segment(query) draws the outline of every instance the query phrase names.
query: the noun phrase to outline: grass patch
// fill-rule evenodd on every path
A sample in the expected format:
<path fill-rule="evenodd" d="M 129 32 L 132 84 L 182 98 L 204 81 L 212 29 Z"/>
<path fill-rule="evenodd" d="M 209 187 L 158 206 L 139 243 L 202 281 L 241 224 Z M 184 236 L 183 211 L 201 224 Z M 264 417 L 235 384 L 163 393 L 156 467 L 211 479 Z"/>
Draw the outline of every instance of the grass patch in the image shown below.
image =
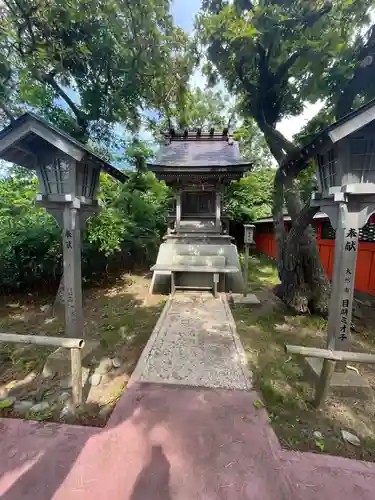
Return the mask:
<path fill-rule="evenodd" d="M 85 338 L 99 340 L 100 347 L 93 353 L 93 360 L 89 360 L 86 369 L 93 370 L 103 357 L 114 357 L 119 360 L 121 368 L 108 376 L 106 382 L 90 389 L 88 396 L 88 405 L 92 408 L 78 422 L 95 426 L 97 414 L 102 406 L 109 403 L 114 406 L 125 387 L 165 303 L 165 298 L 149 295 L 150 280 L 141 276 L 131 276 L 125 275 L 113 285 L 85 291 L 84 300 Z M 19 399 L 28 399 L 37 402 L 44 400 L 53 402 L 61 391 L 59 379 L 42 379 L 41 373 L 47 357 L 54 349 L 41 346 L 14 344 L 0 344 L 0 401 L 4 393 Z M 0 330 L 12 333 L 57 336 L 64 336 L 64 311 L 57 311 L 55 317 L 52 313 L 53 297 L 36 297 L 28 296 L 4 297 L 0 306 Z M 27 418 L 41 420 L 57 420 L 61 406 L 56 404 L 56 411 L 33 415 L 29 414 Z M 0 407 L 0 416 L 15 416 L 10 409 Z M 100 425 L 106 423 L 101 418 Z"/>
<path fill-rule="evenodd" d="M 263 289 L 266 286 L 273 286 L 279 283 L 278 275 L 276 267 L 274 262 L 270 259 L 263 255 L 250 255 L 249 258 L 248 279 L 249 287 L 254 291 Z M 240 257 L 241 263 L 243 266 L 243 260 L 244 258 L 243 253 Z"/>
<path fill-rule="evenodd" d="M 315 410 L 310 403 L 313 393 L 311 385 L 305 380 L 302 365 L 302 358 L 289 358 L 284 352 L 285 343 L 319 347 L 325 347 L 327 320 L 314 316 L 294 316 L 273 295 L 271 289 L 277 279 L 276 267 L 268 260 L 252 256 L 249 275 L 250 282 L 249 291 L 256 290 L 262 306 L 256 309 L 242 308 L 234 308 L 233 313 L 239 334 L 246 352 L 250 369 L 253 370 L 255 387 L 260 391 L 269 414 L 270 421 L 282 445 L 286 448 L 338 455 L 353 458 L 375 461 L 375 409 L 373 401 L 361 401 L 345 398 L 330 397 L 324 409 Z M 373 340 L 375 336 L 375 328 L 371 331 L 367 325 L 365 330 L 353 334 L 353 349 L 375 352 Z M 340 430 L 347 430 L 357 435 L 361 441 L 361 446 L 357 448 L 345 443 L 341 438 Z M 366 375 L 375 390 L 375 377 L 370 366 L 358 365 L 359 370 Z M 314 431 L 319 431 L 323 436 L 320 440 L 314 437 Z M 268 268 L 273 266 L 273 272 Z"/>

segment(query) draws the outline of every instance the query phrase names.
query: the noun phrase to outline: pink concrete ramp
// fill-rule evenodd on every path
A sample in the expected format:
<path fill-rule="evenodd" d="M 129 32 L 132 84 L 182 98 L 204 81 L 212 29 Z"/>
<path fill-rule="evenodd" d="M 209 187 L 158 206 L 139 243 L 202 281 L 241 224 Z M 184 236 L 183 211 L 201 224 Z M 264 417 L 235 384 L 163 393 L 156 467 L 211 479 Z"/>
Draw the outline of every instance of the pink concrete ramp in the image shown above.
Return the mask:
<path fill-rule="evenodd" d="M 350 460 L 306 454 L 298 454 L 282 451 L 268 421 L 266 412 L 262 409 L 256 409 L 253 404 L 258 395 L 254 392 L 191 388 L 179 386 L 135 383 L 122 396 L 106 428 L 98 429 L 1 419 L 0 466 L 0 495 L 3 500 L 104 500 L 204 500 L 291 500 L 304 499 L 373 500 L 375 496 L 375 465 Z"/>

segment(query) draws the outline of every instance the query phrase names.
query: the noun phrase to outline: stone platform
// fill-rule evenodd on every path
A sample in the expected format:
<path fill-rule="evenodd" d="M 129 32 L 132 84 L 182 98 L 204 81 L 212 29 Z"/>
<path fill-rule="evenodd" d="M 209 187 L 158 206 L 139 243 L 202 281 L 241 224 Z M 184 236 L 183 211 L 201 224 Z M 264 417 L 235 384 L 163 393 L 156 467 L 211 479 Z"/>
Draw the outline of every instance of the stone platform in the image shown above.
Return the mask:
<path fill-rule="evenodd" d="M 261 304 L 259 300 L 255 294 L 249 293 L 245 296 L 242 294 L 231 294 L 230 298 L 231 298 L 232 301 L 234 306 L 248 306 L 259 305 Z"/>
<path fill-rule="evenodd" d="M 238 293 L 243 291 L 243 280 L 237 248 L 232 242 L 232 238 L 228 235 L 224 235 L 219 233 L 213 233 L 207 232 L 167 234 L 164 241 L 160 246 L 156 263 L 159 268 L 170 266 L 176 258 L 183 257 L 195 257 L 211 259 L 217 257 L 225 258 L 225 266 L 236 268 L 239 272 L 232 273 L 225 277 L 225 280 L 221 279 L 218 285 L 219 292 L 229 292 Z M 154 271 L 150 292 L 157 294 L 169 294 L 171 290 L 171 273 L 167 271 Z M 209 277 L 204 273 L 181 273 L 179 277 L 182 283 L 190 287 L 195 287 L 207 286 Z"/>

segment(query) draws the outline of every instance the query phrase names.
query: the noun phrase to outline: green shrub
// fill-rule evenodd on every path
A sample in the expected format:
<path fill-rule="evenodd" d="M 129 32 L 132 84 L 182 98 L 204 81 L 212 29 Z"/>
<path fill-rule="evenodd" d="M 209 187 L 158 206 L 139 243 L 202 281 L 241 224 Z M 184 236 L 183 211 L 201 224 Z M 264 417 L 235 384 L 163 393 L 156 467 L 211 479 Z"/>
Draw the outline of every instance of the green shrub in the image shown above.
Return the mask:
<path fill-rule="evenodd" d="M 82 260 L 83 276 L 85 280 L 94 279 L 105 272 L 114 263 L 113 267 L 148 264 L 155 259 L 160 240 L 166 229 L 166 220 L 169 191 L 165 184 L 158 182 L 151 173 L 131 173 L 129 182 L 122 184 L 103 174 L 101 178 L 101 197 L 102 207 L 98 215 L 89 219 L 82 240 Z M 62 256 L 61 231 L 54 219 L 43 209 L 36 207 L 34 201 L 37 190 L 36 180 L 16 175 L 14 177 L 0 180 L 0 289 L 7 291 L 26 288 L 33 288 L 43 283 L 55 283 L 61 275 Z"/>

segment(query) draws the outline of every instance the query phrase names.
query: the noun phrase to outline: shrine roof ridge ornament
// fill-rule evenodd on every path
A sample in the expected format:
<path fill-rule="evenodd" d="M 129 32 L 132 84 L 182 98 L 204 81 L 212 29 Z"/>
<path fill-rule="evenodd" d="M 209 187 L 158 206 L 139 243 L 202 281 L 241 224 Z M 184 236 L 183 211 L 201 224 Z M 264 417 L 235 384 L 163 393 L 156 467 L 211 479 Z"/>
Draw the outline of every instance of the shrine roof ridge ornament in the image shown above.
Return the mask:
<path fill-rule="evenodd" d="M 13 121 L 6 127 L 0 131 L 0 157 L 6 161 L 28 167 L 33 162 L 32 158 L 35 154 L 31 145 L 34 143 L 36 148 L 40 147 L 42 141 L 69 155 L 79 161 L 88 158 L 93 162 L 99 164 L 101 169 L 116 179 L 123 183 L 128 180 L 128 175 L 114 167 L 106 160 L 72 137 L 44 119 L 30 112 L 26 112 Z M 22 146 L 18 143 L 24 143 Z"/>
<path fill-rule="evenodd" d="M 214 141 L 226 141 L 230 142 L 232 134 L 230 130 L 226 127 L 220 132 L 215 132 L 215 128 L 211 127 L 207 132 L 202 131 L 202 128 L 198 128 L 194 130 L 185 129 L 176 131 L 173 127 L 168 131 L 163 132 L 161 133 L 167 141 L 207 141 L 205 140 Z"/>
<path fill-rule="evenodd" d="M 306 162 L 318 154 L 324 149 L 335 144 L 345 138 L 368 125 L 375 120 L 375 98 L 357 109 L 347 114 L 321 131 L 306 145 L 288 154 L 282 166 L 282 170 L 286 173 Z"/>

